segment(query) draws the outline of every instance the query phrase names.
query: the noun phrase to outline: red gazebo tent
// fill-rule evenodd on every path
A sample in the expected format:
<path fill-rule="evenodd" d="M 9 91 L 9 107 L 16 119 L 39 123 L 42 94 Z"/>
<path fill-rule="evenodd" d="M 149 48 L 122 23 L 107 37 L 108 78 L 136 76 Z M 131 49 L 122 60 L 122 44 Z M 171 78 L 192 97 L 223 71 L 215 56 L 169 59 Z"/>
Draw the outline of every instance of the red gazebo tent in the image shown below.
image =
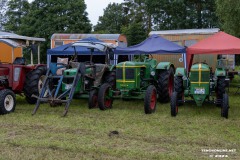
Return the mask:
<path fill-rule="evenodd" d="M 202 40 L 195 44 L 187 48 L 186 56 L 187 58 L 187 67 L 188 71 L 189 71 L 193 61 L 194 54 L 240 54 L 240 39 L 224 32 L 219 32 L 207 38 Z"/>

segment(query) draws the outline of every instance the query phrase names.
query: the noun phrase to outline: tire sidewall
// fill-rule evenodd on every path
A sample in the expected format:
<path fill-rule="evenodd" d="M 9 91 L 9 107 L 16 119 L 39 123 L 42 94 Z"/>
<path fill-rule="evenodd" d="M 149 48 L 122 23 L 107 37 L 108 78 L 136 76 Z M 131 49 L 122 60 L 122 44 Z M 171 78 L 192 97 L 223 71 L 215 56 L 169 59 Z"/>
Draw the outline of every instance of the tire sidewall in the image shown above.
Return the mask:
<path fill-rule="evenodd" d="M 0 93 L 0 114 L 7 114 L 11 112 L 14 112 L 16 105 L 16 97 L 13 91 L 12 91 L 8 89 L 3 89 L 5 90 L 1 90 Z M 12 104 L 8 110 L 6 107 L 6 101 L 10 101 L 8 100 L 12 101 L 9 103 L 13 103 Z"/>

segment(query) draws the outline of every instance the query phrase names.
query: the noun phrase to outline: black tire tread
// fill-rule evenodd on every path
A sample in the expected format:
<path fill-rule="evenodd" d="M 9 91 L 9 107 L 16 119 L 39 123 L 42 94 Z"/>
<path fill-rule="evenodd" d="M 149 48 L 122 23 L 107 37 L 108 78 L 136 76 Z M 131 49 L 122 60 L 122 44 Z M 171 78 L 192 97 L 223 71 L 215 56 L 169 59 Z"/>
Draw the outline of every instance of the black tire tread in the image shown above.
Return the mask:
<path fill-rule="evenodd" d="M 172 76 L 173 78 L 174 74 L 174 70 L 171 66 L 169 69 L 170 70 L 164 70 L 160 72 L 157 83 L 158 83 L 158 87 L 159 101 L 163 103 L 166 103 L 170 101 L 170 96 L 172 95 L 169 95 L 168 90 L 169 77 Z"/>
<path fill-rule="evenodd" d="M 98 105 L 100 110 L 105 110 L 111 108 L 112 108 L 112 104 L 111 103 L 110 107 L 106 107 L 105 104 L 105 94 L 107 89 L 112 87 L 111 86 L 109 83 L 105 83 L 102 85 L 101 86 L 98 93 Z M 112 101 L 113 103 L 113 100 Z"/>
<path fill-rule="evenodd" d="M 156 103 L 154 108 L 155 109 L 151 109 L 150 105 L 151 101 L 152 94 L 155 90 L 156 94 L 156 97 L 157 95 L 157 91 L 155 86 L 153 85 L 152 85 L 148 86 L 148 87 L 145 94 L 144 103 L 144 108 L 145 114 L 151 114 L 155 112 L 156 108 Z M 157 97 L 156 98 L 156 102 L 157 102 Z"/>
<path fill-rule="evenodd" d="M 177 92 L 173 92 L 173 94 L 172 94 L 170 103 L 171 109 L 171 116 L 175 117 L 177 114 L 176 107 L 178 107 L 177 104 L 178 93 Z"/>
<path fill-rule="evenodd" d="M 12 90 L 6 89 L 2 89 L 4 90 L 0 90 L 0 113 L 1 115 L 11 113 L 9 112 L 14 112 L 16 105 L 16 96 Z M 10 94 L 13 98 L 14 102 L 14 105 L 11 111 L 7 111 L 4 106 L 4 101 L 6 96 Z"/>

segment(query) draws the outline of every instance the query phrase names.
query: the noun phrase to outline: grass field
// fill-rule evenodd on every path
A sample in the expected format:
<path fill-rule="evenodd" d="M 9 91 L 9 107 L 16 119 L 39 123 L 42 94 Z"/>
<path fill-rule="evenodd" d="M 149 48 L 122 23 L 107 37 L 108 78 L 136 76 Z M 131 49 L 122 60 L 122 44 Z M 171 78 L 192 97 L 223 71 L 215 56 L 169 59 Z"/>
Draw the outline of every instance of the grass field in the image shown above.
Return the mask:
<path fill-rule="evenodd" d="M 17 97 L 17 106 L 15 112 L 7 115 L 0 116 L 0 160 L 15 159 L 31 160 L 38 159 L 122 159 L 159 159 L 163 160 L 168 159 L 209 159 L 209 156 L 214 155 L 223 156 L 227 155 L 230 159 L 240 159 L 240 95 L 235 95 L 236 86 L 240 79 L 236 78 L 230 89 L 230 106 L 229 119 L 225 119 L 220 116 L 220 109 L 214 105 L 207 104 L 202 107 L 197 107 L 193 104 L 185 104 L 179 108 L 179 114 L 175 118 L 170 116 L 170 108 L 169 103 L 165 104 L 158 103 L 156 113 L 151 115 L 145 115 L 143 109 L 143 101 L 124 101 L 118 100 L 114 101 L 114 106 L 112 110 L 102 111 L 98 109 L 89 110 L 87 107 L 87 100 L 74 100 L 70 108 L 68 115 L 64 118 L 60 116 L 64 110 L 63 107 L 50 107 L 47 105 L 41 105 L 39 110 L 35 116 L 30 116 L 35 105 L 27 105 L 23 97 Z M 204 153 L 201 149 L 233 149 L 234 153 Z M 118 131 L 119 134 L 112 134 L 111 131 Z"/>

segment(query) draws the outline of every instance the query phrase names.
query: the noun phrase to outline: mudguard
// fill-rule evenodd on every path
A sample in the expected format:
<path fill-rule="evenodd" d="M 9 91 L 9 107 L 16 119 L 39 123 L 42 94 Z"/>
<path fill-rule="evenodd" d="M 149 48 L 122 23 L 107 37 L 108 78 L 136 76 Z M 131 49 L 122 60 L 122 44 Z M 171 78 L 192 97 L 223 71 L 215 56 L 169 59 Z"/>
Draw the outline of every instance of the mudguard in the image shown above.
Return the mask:
<path fill-rule="evenodd" d="M 226 71 L 224 69 L 216 68 L 215 73 L 214 72 L 215 77 L 222 76 L 226 76 Z"/>
<path fill-rule="evenodd" d="M 175 76 L 183 76 L 187 77 L 187 73 L 185 68 L 177 68 L 175 74 Z"/>
<path fill-rule="evenodd" d="M 156 69 L 159 70 L 167 70 L 171 67 L 175 68 L 174 67 L 174 65 L 170 62 L 161 62 L 157 65 Z"/>
<path fill-rule="evenodd" d="M 116 66 L 117 65 L 112 65 L 108 67 L 110 68 L 109 71 L 111 71 L 115 70 Z"/>

